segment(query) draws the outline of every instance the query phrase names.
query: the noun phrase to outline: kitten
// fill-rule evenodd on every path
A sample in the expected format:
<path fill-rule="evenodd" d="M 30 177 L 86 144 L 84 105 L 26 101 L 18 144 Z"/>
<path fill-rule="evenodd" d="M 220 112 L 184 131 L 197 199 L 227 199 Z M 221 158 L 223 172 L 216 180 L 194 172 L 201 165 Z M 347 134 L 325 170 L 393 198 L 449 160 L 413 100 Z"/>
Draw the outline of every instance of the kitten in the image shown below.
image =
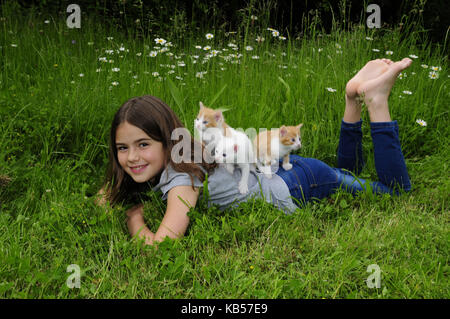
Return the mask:
<path fill-rule="evenodd" d="M 235 165 L 240 167 L 242 175 L 239 185 L 239 190 L 242 195 L 248 192 L 248 181 L 250 170 L 255 171 L 255 167 L 254 165 L 256 158 L 254 158 L 253 148 L 248 138 L 244 133 L 238 132 L 234 137 L 227 137 L 223 136 L 218 142 L 215 147 L 215 161 L 220 164 L 224 165 L 230 174 L 234 174 Z M 241 136 L 245 135 L 245 137 Z"/>
<path fill-rule="evenodd" d="M 249 171 L 255 169 L 256 158 L 254 154 L 253 146 L 247 135 L 243 132 L 238 131 L 226 124 L 221 110 L 215 110 L 207 107 L 200 101 L 200 110 L 198 115 L 194 122 L 195 128 L 199 132 L 201 139 L 207 147 L 207 150 L 213 151 L 215 155 L 222 154 L 218 157 L 219 163 L 224 164 L 227 169 L 232 175 L 236 164 L 240 167 L 242 172 L 242 177 L 239 186 L 239 191 L 243 194 L 248 192 L 248 184 Z M 223 161 L 224 154 L 228 155 L 227 161 Z"/>
<path fill-rule="evenodd" d="M 300 129 L 303 125 L 302 123 L 296 126 L 282 126 L 278 129 L 272 129 L 274 130 L 260 132 L 255 138 L 253 142 L 256 151 L 257 163 L 259 170 L 265 174 L 268 179 L 272 177 L 271 165 L 277 163 L 278 160 L 283 157 L 283 162 L 282 166 L 285 170 L 289 170 L 293 167 L 289 162 L 289 153 L 300 148 L 301 146 Z"/>
<path fill-rule="evenodd" d="M 198 114 L 194 122 L 194 126 L 198 133 L 199 133 L 200 139 L 203 142 L 207 145 L 211 143 L 211 146 L 214 146 L 218 141 L 221 136 L 231 137 L 232 133 L 231 128 L 225 123 L 223 115 L 221 110 L 215 110 L 207 107 L 200 101 L 200 109 Z"/>

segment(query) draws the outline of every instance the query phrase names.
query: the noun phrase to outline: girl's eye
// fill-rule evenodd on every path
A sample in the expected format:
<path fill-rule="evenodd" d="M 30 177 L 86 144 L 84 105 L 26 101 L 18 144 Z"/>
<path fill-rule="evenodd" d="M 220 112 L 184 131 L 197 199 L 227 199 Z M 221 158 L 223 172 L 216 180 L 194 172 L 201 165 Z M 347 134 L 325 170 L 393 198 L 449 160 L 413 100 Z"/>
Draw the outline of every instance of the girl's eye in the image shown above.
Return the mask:
<path fill-rule="evenodd" d="M 127 148 L 122 146 L 120 147 L 118 147 L 118 151 L 121 151 Z"/>
<path fill-rule="evenodd" d="M 148 145 L 147 143 L 141 143 L 138 145 L 144 145 L 144 147 Z"/>

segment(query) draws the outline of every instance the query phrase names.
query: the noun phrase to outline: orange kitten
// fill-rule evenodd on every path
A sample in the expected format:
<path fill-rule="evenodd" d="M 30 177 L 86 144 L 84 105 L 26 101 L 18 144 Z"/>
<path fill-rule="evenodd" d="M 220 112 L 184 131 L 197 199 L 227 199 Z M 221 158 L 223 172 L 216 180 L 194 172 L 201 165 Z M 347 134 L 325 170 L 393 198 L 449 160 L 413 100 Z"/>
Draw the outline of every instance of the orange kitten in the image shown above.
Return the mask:
<path fill-rule="evenodd" d="M 212 136 L 206 135 L 202 134 L 208 129 L 212 129 L 217 128 L 222 136 L 231 137 L 232 135 L 230 126 L 225 123 L 223 115 L 221 110 L 215 110 L 207 107 L 200 101 L 200 109 L 196 119 L 194 121 L 194 126 L 200 134 L 200 136 L 205 143 L 208 144 L 212 140 Z"/>
<path fill-rule="evenodd" d="M 301 146 L 300 129 L 304 124 L 300 124 L 296 126 L 282 126 L 278 129 L 272 129 L 274 130 L 260 132 L 254 139 L 253 144 L 257 154 L 258 167 L 268 178 L 272 178 L 271 165 L 276 163 L 279 159 L 283 157 L 283 162 L 282 166 L 285 170 L 289 170 L 293 167 L 289 162 L 289 153 L 294 150 L 298 150 Z"/>

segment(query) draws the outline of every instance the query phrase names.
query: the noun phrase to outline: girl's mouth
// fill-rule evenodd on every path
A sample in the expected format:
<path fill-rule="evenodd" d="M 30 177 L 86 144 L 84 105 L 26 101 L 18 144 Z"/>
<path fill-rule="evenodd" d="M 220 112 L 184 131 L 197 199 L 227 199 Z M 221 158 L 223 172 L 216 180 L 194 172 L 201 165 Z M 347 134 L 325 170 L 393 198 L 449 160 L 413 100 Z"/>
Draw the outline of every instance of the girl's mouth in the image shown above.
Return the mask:
<path fill-rule="evenodd" d="M 147 163 L 146 165 L 142 165 L 133 167 L 130 167 L 131 171 L 136 174 L 142 172 L 148 165 Z"/>

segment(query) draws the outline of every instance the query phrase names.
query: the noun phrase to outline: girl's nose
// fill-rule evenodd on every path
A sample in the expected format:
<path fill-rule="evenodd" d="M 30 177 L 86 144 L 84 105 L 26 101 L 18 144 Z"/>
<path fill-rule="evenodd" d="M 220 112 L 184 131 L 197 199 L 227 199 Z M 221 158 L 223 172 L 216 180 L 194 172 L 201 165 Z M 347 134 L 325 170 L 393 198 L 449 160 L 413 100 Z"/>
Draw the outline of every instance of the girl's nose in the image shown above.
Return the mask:
<path fill-rule="evenodd" d="M 137 151 L 132 148 L 130 148 L 128 155 L 128 161 L 130 162 L 134 162 L 138 160 L 139 159 L 138 152 L 139 151 Z"/>

